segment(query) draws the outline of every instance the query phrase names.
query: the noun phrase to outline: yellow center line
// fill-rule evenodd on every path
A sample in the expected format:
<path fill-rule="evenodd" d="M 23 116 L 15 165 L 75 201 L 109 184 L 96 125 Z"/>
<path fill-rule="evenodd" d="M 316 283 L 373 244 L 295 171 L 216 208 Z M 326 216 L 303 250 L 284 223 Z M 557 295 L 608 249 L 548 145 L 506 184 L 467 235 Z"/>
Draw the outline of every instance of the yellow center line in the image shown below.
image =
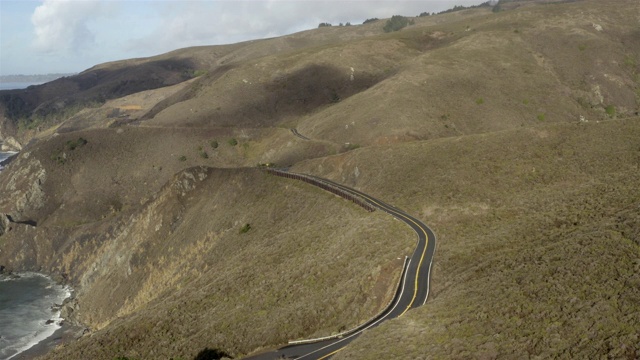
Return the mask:
<path fill-rule="evenodd" d="M 394 209 L 385 206 L 379 203 L 376 199 L 372 198 L 366 194 L 362 193 L 358 191 L 337 185 L 341 187 L 345 190 L 350 192 L 355 193 L 367 199 L 376 204 L 381 208 L 386 209 L 390 213 L 395 214 L 395 215 L 411 222 L 422 231 L 425 237 L 425 245 L 417 268 L 414 287 L 414 293 L 411 301 L 407 307 L 399 316 L 399 317 L 403 315 L 408 311 L 414 302 L 417 296 L 419 273 L 428 245 L 429 238 L 427 233 L 423 227 L 417 223 L 412 219 Z"/>
<path fill-rule="evenodd" d="M 322 357 L 318 358 L 318 360 L 322 360 L 334 355 L 335 354 L 340 351 L 344 350 L 345 348 L 344 346 L 339 349 L 332 352 Z"/>

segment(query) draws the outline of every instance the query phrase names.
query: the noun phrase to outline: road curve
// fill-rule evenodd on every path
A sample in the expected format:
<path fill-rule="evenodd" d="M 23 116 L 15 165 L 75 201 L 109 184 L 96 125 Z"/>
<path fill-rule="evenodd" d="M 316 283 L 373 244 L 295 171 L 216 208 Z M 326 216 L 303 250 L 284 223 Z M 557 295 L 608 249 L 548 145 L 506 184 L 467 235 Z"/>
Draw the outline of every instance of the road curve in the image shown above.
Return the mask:
<path fill-rule="evenodd" d="M 310 141 L 308 140 L 311 140 L 307 137 L 299 133 L 297 129 L 295 128 L 291 128 L 290 130 L 292 133 L 294 135 L 304 140 Z"/>
<path fill-rule="evenodd" d="M 404 222 L 412 228 L 418 236 L 416 247 L 404 270 L 399 287 L 390 306 L 375 318 L 357 328 L 352 332 L 342 337 L 329 339 L 310 343 L 290 345 L 279 349 L 251 356 L 246 358 L 252 360 L 269 360 L 286 358 L 311 360 L 316 359 L 326 359 L 340 351 L 364 331 L 378 325 L 383 321 L 401 316 L 410 309 L 423 305 L 428 297 L 431 266 L 435 248 L 436 237 L 432 230 L 419 220 L 401 210 L 371 196 L 351 188 L 323 178 L 307 175 L 306 176 L 333 186 L 357 196 L 378 209 L 387 213 Z"/>

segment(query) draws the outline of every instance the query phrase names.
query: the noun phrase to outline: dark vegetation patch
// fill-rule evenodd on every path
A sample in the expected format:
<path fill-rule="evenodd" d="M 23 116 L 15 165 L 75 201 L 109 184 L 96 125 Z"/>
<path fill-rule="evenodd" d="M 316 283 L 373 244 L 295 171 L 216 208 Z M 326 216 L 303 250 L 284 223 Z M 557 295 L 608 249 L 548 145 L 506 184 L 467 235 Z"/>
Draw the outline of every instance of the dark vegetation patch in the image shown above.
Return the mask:
<path fill-rule="evenodd" d="M 197 95 L 202 88 L 216 81 L 223 75 L 234 67 L 230 65 L 223 65 L 205 74 L 199 79 L 194 82 L 194 83 L 173 95 L 157 103 L 151 110 L 141 117 L 141 120 L 146 120 L 151 119 L 159 113 L 169 107 L 178 103 L 191 99 Z"/>
<path fill-rule="evenodd" d="M 353 95 L 365 90 L 382 80 L 382 77 L 373 75 L 361 75 L 350 82 L 348 75 L 333 66 L 319 65 L 314 64 L 276 79 L 265 86 L 266 98 L 262 104 L 256 104 L 260 108 L 276 119 L 279 115 L 300 115 L 311 112 L 320 107 L 346 99 Z"/>
<path fill-rule="evenodd" d="M 383 28 L 384 32 L 391 32 L 400 30 L 406 26 L 414 24 L 414 21 L 406 17 L 398 15 L 394 15 L 386 22 L 384 27 Z"/>
<path fill-rule="evenodd" d="M 210 110 L 204 105 L 184 123 L 191 126 L 236 127 L 272 127 L 287 118 L 305 115 L 344 100 L 373 86 L 393 73 L 377 74 L 360 74 L 351 80 L 349 72 L 334 66 L 313 64 L 298 70 L 275 76 L 268 82 L 260 84 L 256 83 L 249 88 L 231 87 L 226 91 L 232 94 L 233 102 Z M 187 95 L 191 90 L 185 89 L 182 95 L 178 95 L 161 106 L 156 107 L 143 118 L 149 119 L 168 107 L 172 101 L 186 101 L 194 95 Z M 229 85 L 220 83 L 210 74 L 202 78 L 203 84 L 195 83 L 190 87 L 216 88 Z M 210 102 L 210 98 L 194 100 L 194 107 L 200 100 Z M 217 78 L 224 74 L 219 73 Z M 206 96 L 211 94 L 207 91 Z"/>
<path fill-rule="evenodd" d="M 225 352 L 221 350 L 217 349 L 205 348 L 194 357 L 194 360 L 217 360 L 225 358 L 231 358 L 231 356 Z"/>
<path fill-rule="evenodd" d="M 245 105 L 234 114 L 223 114 L 224 117 L 233 118 L 239 115 L 249 115 L 236 120 L 241 122 L 245 119 L 262 119 L 261 124 L 255 121 L 253 125 L 270 125 L 287 116 L 301 116 L 312 112 L 319 108 L 339 102 L 367 89 L 384 79 L 381 75 L 361 74 L 351 82 L 348 74 L 333 66 L 313 64 L 294 72 L 278 77 L 263 87 L 263 95 L 254 102 Z M 272 121 L 263 121 L 268 118 Z"/>
<path fill-rule="evenodd" d="M 55 124 L 61 114 L 68 116 L 71 108 L 76 112 L 87 106 L 103 104 L 107 100 L 121 97 L 142 91 L 173 85 L 189 79 L 197 73 L 194 63 L 190 60 L 184 59 L 168 59 L 155 61 L 129 66 L 114 66 L 110 68 L 92 68 L 74 76 L 65 77 L 40 85 L 32 86 L 27 89 L 0 91 L 0 103 L 4 109 L 4 116 L 16 125 L 21 123 L 24 128 L 32 127 L 33 122 L 47 123 L 51 125 Z"/>

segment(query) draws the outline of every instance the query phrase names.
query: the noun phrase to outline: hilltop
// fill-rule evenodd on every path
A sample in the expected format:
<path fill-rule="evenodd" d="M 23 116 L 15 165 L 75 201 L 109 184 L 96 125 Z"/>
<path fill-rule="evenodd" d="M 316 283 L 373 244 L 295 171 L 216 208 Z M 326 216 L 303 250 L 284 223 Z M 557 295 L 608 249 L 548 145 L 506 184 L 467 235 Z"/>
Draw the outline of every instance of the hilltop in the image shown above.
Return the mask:
<path fill-rule="evenodd" d="M 52 274 L 77 288 L 75 300 L 64 308 L 69 320 L 88 328 L 88 333 L 43 358 L 193 358 L 204 349 L 218 349 L 234 358 L 282 345 L 289 340 L 338 333 L 372 317 L 391 299 L 405 258 L 416 242 L 411 230 L 381 212 L 368 213 L 354 205 L 304 183 L 270 176 L 254 167 L 268 163 L 340 182 L 399 207 L 430 225 L 438 236 L 431 296 L 426 305 L 365 333 L 334 358 L 396 358 L 639 357 L 640 299 L 640 178 L 640 6 L 635 0 L 585 1 L 500 1 L 499 8 L 484 6 L 407 19 L 408 27 L 385 33 L 386 19 L 355 26 L 327 26 L 282 37 L 227 45 L 181 49 L 155 57 L 100 64 L 79 74 L 24 90 L 0 92 L 0 139 L 23 150 L 0 174 L 0 213 L 13 219 L 0 228 L 0 264 L 12 270 L 37 270 Z"/>

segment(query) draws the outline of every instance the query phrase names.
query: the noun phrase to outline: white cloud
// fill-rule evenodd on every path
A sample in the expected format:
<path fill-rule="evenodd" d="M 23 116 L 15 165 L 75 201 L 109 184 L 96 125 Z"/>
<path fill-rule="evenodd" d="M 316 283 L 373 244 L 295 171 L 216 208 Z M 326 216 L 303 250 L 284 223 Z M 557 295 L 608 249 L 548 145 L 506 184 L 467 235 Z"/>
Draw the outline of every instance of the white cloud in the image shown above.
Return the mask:
<path fill-rule="evenodd" d="M 440 11 L 458 5 L 478 4 L 484 0 L 425 0 L 421 1 L 389 0 L 372 1 L 364 0 L 351 0 L 347 1 L 337 0 L 321 1 L 317 0 L 223 1 L 195 1 L 175 1 L 159 2 L 164 8 L 157 13 L 158 27 L 151 34 L 130 41 L 128 50 L 134 49 L 150 51 L 157 53 L 190 46 L 234 43 L 246 40 L 278 36 L 317 27 L 320 22 L 329 22 L 334 24 L 350 22 L 355 25 L 362 23 L 365 19 L 374 17 L 387 18 L 396 15 L 416 16 L 425 11 Z"/>
<path fill-rule="evenodd" d="M 91 45 L 94 40 L 94 35 L 87 25 L 90 20 L 103 14 L 105 9 L 105 3 L 97 1 L 77 0 L 45 0 L 41 5 L 37 7 L 31 17 L 31 21 L 34 27 L 35 37 L 33 44 L 36 50 L 47 53 L 57 53 L 71 50 L 75 52 L 81 50 L 84 46 Z"/>

